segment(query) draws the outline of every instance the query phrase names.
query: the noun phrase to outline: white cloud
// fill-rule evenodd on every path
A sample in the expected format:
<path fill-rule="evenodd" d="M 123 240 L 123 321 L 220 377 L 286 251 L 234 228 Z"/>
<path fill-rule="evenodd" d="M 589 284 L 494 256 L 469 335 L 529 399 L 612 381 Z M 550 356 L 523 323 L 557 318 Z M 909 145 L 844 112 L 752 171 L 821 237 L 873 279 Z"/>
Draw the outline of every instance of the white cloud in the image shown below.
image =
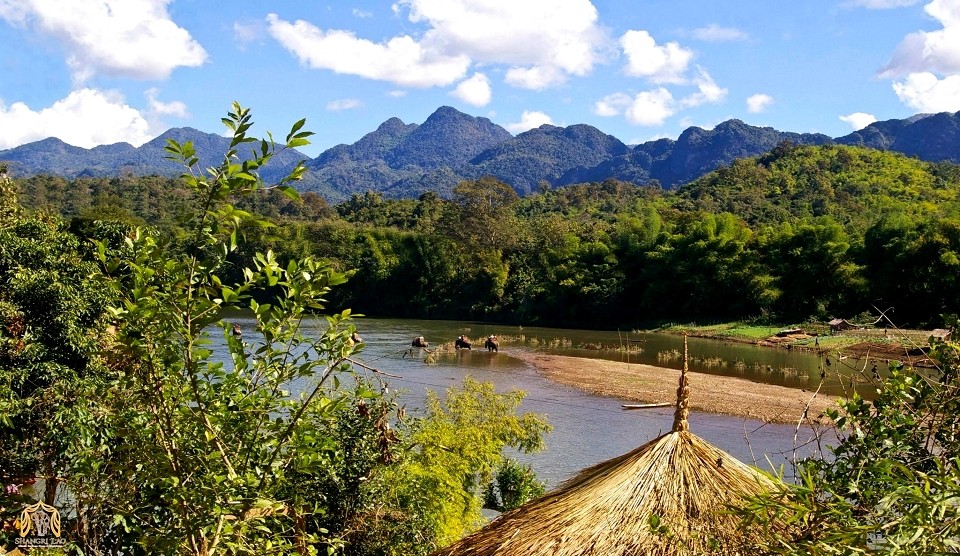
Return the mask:
<path fill-rule="evenodd" d="M 587 74 L 600 59 L 607 37 L 598 24 L 597 10 L 589 0 L 554 0 L 550 2 L 509 2 L 485 0 L 398 0 L 395 5 L 408 8 L 410 22 L 428 24 L 431 28 L 424 34 L 422 42 L 430 47 L 450 53 L 465 54 L 478 63 L 508 64 L 508 83 L 520 87 L 537 89 L 563 82 L 568 75 L 582 76 Z"/>
<path fill-rule="evenodd" d="M 942 29 L 928 32 L 920 31 L 907 35 L 894 51 L 890 61 L 877 75 L 882 78 L 899 79 L 893 83 L 893 91 L 905 105 L 923 112 L 960 111 L 960 0 L 933 0 L 924 7 L 925 12 L 943 25 Z"/>
<path fill-rule="evenodd" d="M 474 75 L 458 84 L 455 90 L 450 93 L 452 95 L 466 103 L 478 107 L 485 106 L 490 103 L 492 96 L 492 92 L 489 80 L 483 73 L 475 73 Z"/>
<path fill-rule="evenodd" d="M 359 18 L 369 18 L 373 16 L 373 13 L 370 11 L 357 8 L 352 8 L 352 15 Z"/>
<path fill-rule="evenodd" d="M 681 105 L 685 107 L 694 107 L 709 103 L 714 104 L 722 102 L 726 97 L 728 90 L 717 85 L 713 79 L 705 69 L 697 67 L 697 76 L 693 79 L 693 83 L 697 85 L 699 91 L 688 96 L 681 100 Z"/>
<path fill-rule="evenodd" d="M 849 124 L 855 130 L 860 130 L 877 121 L 876 117 L 874 115 L 861 112 L 857 112 L 845 116 L 843 115 L 839 116 L 839 119 Z"/>
<path fill-rule="evenodd" d="M 71 93 L 65 98 L 56 102 L 52 106 L 35 111 L 20 101 L 7 107 L 0 103 L 0 129 L 5 130 L 0 136 L 0 149 L 10 148 L 26 143 L 52 137 L 56 137 L 71 145 L 88 148 L 99 145 L 126 142 L 139 146 L 153 138 L 146 118 L 137 110 L 127 105 L 122 97 L 118 94 L 86 88 Z"/>
<path fill-rule="evenodd" d="M 156 98 L 160 91 L 156 88 L 151 88 L 145 91 L 151 115 L 158 116 L 173 116 L 179 118 L 187 118 L 189 115 L 185 102 L 179 101 L 162 102 Z"/>
<path fill-rule="evenodd" d="M 24 0 L 16 5 L 8 0 L 0 5 L 0 17 L 17 24 L 28 26 L 36 32 L 53 37 L 60 41 L 70 53 L 67 61 L 76 82 L 83 82 L 97 74 L 142 79 L 166 79 L 173 70 L 180 66 L 194 67 L 203 64 L 207 57 L 205 50 L 187 31 L 172 21 L 166 9 L 171 0 L 72 0 L 67 2 L 56 0 Z"/>
<path fill-rule="evenodd" d="M 268 14 L 267 19 L 270 34 L 286 48 L 298 57 L 301 62 L 314 69 L 324 69 L 371 79 L 388 81 L 402 86 L 417 87 L 446 86 L 458 80 L 465 74 L 471 60 L 465 55 L 450 56 L 430 50 L 409 36 L 394 37 L 385 43 L 377 43 L 356 37 L 351 31 L 337 30 L 325 31 L 303 20 L 290 23 L 282 20 L 275 14 Z"/>
<path fill-rule="evenodd" d="M 941 79 L 929 72 L 910 74 L 905 80 L 893 83 L 893 88 L 899 99 L 906 105 L 921 112 L 927 112 L 931 113 L 960 111 L 960 75 L 951 75 Z"/>
<path fill-rule="evenodd" d="M 516 87 L 533 90 L 540 90 L 563 83 L 567 77 L 555 68 L 544 66 L 538 66 L 527 68 L 510 68 L 506 73 L 504 81 L 509 84 Z"/>
<path fill-rule="evenodd" d="M 25 2 L 19 2 L 15 0 L 0 0 L 0 17 L 15 25 L 25 25 L 30 13 L 30 6 Z"/>
<path fill-rule="evenodd" d="M 599 116 L 614 116 L 623 114 L 629 123 L 644 126 L 661 126 L 667 119 L 683 109 L 692 108 L 708 103 L 720 103 L 726 98 L 728 90 L 718 86 L 706 70 L 698 67 L 698 75 L 692 80 L 697 86 L 697 91 L 677 100 L 670 91 L 664 87 L 638 93 L 632 97 L 622 92 L 610 94 L 595 102 L 593 106 L 593 113 Z"/>
<path fill-rule="evenodd" d="M 748 112 L 752 114 L 761 113 L 765 111 L 767 107 L 773 103 L 774 101 L 773 97 L 764 93 L 757 93 L 747 98 L 746 103 Z"/>
<path fill-rule="evenodd" d="M 628 94 L 618 92 L 605 96 L 601 100 L 594 102 L 593 111 L 595 115 L 607 117 L 620 115 L 632 102 L 631 98 Z"/>
<path fill-rule="evenodd" d="M 671 93 L 666 89 L 661 87 L 654 90 L 642 92 L 636 95 L 626 110 L 625 114 L 628 121 L 633 124 L 647 126 L 661 125 L 676 112 L 676 102 Z"/>
<path fill-rule="evenodd" d="M 350 31 L 321 29 L 305 21 L 285 22 L 273 13 L 268 16 L 270 34 L 304 63 L 312 67 L 415 87 L 447 86 L 461 79 L 473 64 L 506 66 L 506 82 L 516 87 L 540 89 L 562 83 L 570 76 L 585 76 L 601 58 L 608 39 L 599 25 L 597 11 L 589 0 L 555 0 L 551 2 L 508 2 L 484 0 L 398 0 L 392 6 L 397 15 L 405 14 L 411 23 L 425 25 L 427 29 L 415 37 L 408 35 L 398 36 L 380 43 L 357 37 Z"/>
<path fill-rule="evenodd" d="M 393 98 L 401 98 L 407 95 L 407 91 L 403 90 L 392 90 L 387 93 L 387 95 Z"/>
<path fill-rule="evenodd" d="M 243 23 L 239 22 L 235 22 L 233 25 L 234 39 L 241 44 L 247 44 L 256 41 L 261 37 L 262 29 L 262 25 L 258 22 Z"/>
<path fill-rule="evenodd" d="M 960 74 L 960 3 L 956 0 L 934 0 L 925 6 L 925 11 L 943 25 L 943 29 L 928 32 L 920 31 L 907 35 L 894 52 L 889 63 L 879 73 L 880 78 L 893 78 L 921 72 L 933 72 L 941 74 Z"/>
<path fill-rule="evenodd" d="M 346 99 L 340 99 L 331 101 L 326 104 L 326 109 L 329 111 L 340 111 L 349 110 L 361 107 L 364 104 L 358 99 L 348 98 Z"/>
<path fill-rule="evenodd" d="M 553 121 L 551 117 L 545 113 L 540 111 L 527 111 L 523 111 L 519 122 L 507 124 L 506 129 L 513 133 L 518 133 L 539 127 L 545 124 L 553 125 Z"/>
<path fill-rule="evenodd" d="M 627 57 L 626 73 L 631 76 L 644 77 L 651 79 L 654 83 L 681 83 L 685 81 L 683 76 L 693 56 L 693 52 L 675 42 L 670 42 L 664 45 L 658 45 L 651 35 L 646 31 L 631 30 L 626 32 L 620 39 L 620 44 Z"/>
<path fill-rule="evenodd" d="M 747 40 L 749 38 L 746 32 L 739 29 L 731 27 L 723 27 L 716 24 L 710 24 L 705 27 L 697 28 L 692 31 L 692 36 L 696 39 L 707 42 L 726 42 Z"/>

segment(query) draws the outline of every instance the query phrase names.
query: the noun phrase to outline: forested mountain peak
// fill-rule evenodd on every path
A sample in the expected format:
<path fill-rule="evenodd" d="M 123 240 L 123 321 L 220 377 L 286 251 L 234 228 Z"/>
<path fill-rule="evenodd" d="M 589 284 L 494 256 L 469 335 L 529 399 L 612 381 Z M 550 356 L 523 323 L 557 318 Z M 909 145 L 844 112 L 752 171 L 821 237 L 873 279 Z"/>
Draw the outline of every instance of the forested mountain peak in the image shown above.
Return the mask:
<path fill-rule="evenodd" d="M 382 159 L 406 137 L 419 126 L 415 124 L 406 124 L 396 116 L 384 121 L 375 131 L 366 134 L 359 140 L 351 145 L 341 144 L 325 151 L 308 163 L 308 167 L 319 168 L 338 159 L 356 161 L 367 159 Z"/>
<path fill-rule="evenodd" d="M 485 150 L 513 137 L 507 130 L 495 124 L 487 118 L 470 116 L 448 106 L 444 106 L 439 108 L 419 126 L 408 134 L 385 158 L 392 168 L 415 166 L 427 170 L 431 170 L 442 167 L 455 168 L 462 165 Z"/>
<path fill-rule="evenodd" d="M 522 133 L 489 149 L 470 161 L 472 176 L 491 175 L 511 184 L 521 195 L 536 191 L 540 182 L 544 181 L 552 186 L 563 185 L 562 176 L 575 168 L 592 168 L 605 161 L 628 153 L 629 149 L 624 143 L 592 126 L 583 124 L 561 127 L 546 124 Z"/>

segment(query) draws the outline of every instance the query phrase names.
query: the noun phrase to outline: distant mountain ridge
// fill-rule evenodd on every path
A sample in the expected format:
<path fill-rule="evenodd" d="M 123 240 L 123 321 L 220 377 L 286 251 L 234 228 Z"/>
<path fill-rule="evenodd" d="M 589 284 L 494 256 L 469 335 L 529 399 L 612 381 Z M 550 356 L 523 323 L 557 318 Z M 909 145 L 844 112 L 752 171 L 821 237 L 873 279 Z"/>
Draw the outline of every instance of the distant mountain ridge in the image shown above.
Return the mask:
<path fill-rule="evenodd" d="M 514 136 L 487 118 L 470 116 L 448 106 L 440 107 L 421 124 L 407 124 L 393 117 L 351 145 L 338 145 L 311 159 L 296 151 L 284 151 L 263 171 L 266 181 L 277 179 L 302 159 L 309 169 L 299 189 L 318 192 L 334 203 L 371 189 L 393 198 L 415 197 L 429 190 L 448 196 L 457 182 L 490 174 L 513 186 L 522 195 L 538 189 L 543 182 L 552 187 L 611 178 L 639 184 L 658 183 L 667 189 L 686 183 L 739 158 L 762 155 L 784 140 L 808 146 L 834 143 L 894 151 L 924 160 L 960 163 L 960 113 L 920 114 L 907 119 L 878 122 L 838 139 L 821 134 L 782 132 L 769 127 L 756 127 L 735 119 L 723 122 L 711 130 L 689 127 L 676 140 L 660 139 L 631 147 L 585 123 L 563 127 L 545 125 Z M 190 128 L 175 128 L 138 148 L 122 143 L 84 149 L 50 138 L 0 152 L 0 160 L 8 163 L 14 176 L 49 174 L 66 177 L 110 177 L 123 174 L 146 175 L 177 175 L 181 168 L 164 158 L 166 139 L 193 141 L 204 167 L 217 164 L 230 143 L 228 138 Z"/>
<path fill-rule="evenodd" d="M 139 147 L 124 143 L 98 146 L 88 149 L 69 145 L 56 138 L 49 138 L 0 152 L 0 162 L 7 162 L 14 176 L 30 176 L 40 174 L 56 175 L 71 179 L 79 177 L 114 177 L 122 175 L 148 175 L 177 176 L 183 172 L 183 168 L 172 161 L 166 159 L 167 153 L 164 149 L 169 138 L 182 143 L 192 140 L 202 168 L 219 165 L 230 144 L 229 138 L 187 127 L 183 128 L 173 128 Z M 277 180 L 299 161 L 309 158 L 297 150 L 280 152 L 275 158 L 273 164 L 264 169 L 264 180 Z M 238 151 L 242 157 L 254 147 L 247 145 L 239 147 Z"/>

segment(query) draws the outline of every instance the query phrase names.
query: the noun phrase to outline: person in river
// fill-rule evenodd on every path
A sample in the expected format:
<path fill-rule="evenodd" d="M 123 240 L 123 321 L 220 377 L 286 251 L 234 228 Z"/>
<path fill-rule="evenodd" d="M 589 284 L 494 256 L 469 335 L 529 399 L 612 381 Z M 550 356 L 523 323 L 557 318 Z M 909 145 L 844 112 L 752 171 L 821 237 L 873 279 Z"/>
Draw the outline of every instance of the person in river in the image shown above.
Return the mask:
<path fill-rule="evenodd" d="M 464 335 L 460 335 L 455 342 L 455 349 L 463 349 L 472 350 L 472 344 L 468 338 Z"/>
<path fill-rule="evenodd" d="M 498 352 L 498 348 L 499 344 L 495 335 L 490 335 L 485 342 L 485 346 L 488 351 Z"/>
<path fill-rule="evenodd" d="M 242 331 L 240 325 L 237 323 L 233 323 L 232 328 L 232 333 L 233 337 L 239 340 L 242 336 Z"/>
<path fill-rule="evenodd" d="M 425 336 L 418 336 L 413 339 L 412 344 L 411 342 L 412 347 L 423 348 L 427 348 L 428 344 L 424 337 Z"/>

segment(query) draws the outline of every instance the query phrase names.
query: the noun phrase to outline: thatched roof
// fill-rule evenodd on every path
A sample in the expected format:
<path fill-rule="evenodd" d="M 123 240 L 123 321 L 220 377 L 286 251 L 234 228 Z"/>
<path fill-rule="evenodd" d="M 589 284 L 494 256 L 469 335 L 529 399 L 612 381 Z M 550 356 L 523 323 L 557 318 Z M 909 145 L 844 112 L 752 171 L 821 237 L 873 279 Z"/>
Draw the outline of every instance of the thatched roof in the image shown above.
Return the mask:
<path fill-rule="evenodd" d="M 935 329 L 930 332 L 930 337 L 940 340 L 945 340 L 949 339 L 953 331 L 949 329 Z"/>
<path fill-rule="evenodd" d="M 437 552 L 433 556 L 583 556 L 688 555 L 724 552 L 729 554 L 748 553 L 758 534 L 743 529 L 738 518 L 728 511 L 729 506 L 737 504 L 743 496 L 774 490 L 774 480 L 687 431 L 687 399 L 689 392 L 684 371 L 681 376 L 673 430 L 628 453 L 586 469 L 550 493 L 499 517 L 480 530 Z"/>

